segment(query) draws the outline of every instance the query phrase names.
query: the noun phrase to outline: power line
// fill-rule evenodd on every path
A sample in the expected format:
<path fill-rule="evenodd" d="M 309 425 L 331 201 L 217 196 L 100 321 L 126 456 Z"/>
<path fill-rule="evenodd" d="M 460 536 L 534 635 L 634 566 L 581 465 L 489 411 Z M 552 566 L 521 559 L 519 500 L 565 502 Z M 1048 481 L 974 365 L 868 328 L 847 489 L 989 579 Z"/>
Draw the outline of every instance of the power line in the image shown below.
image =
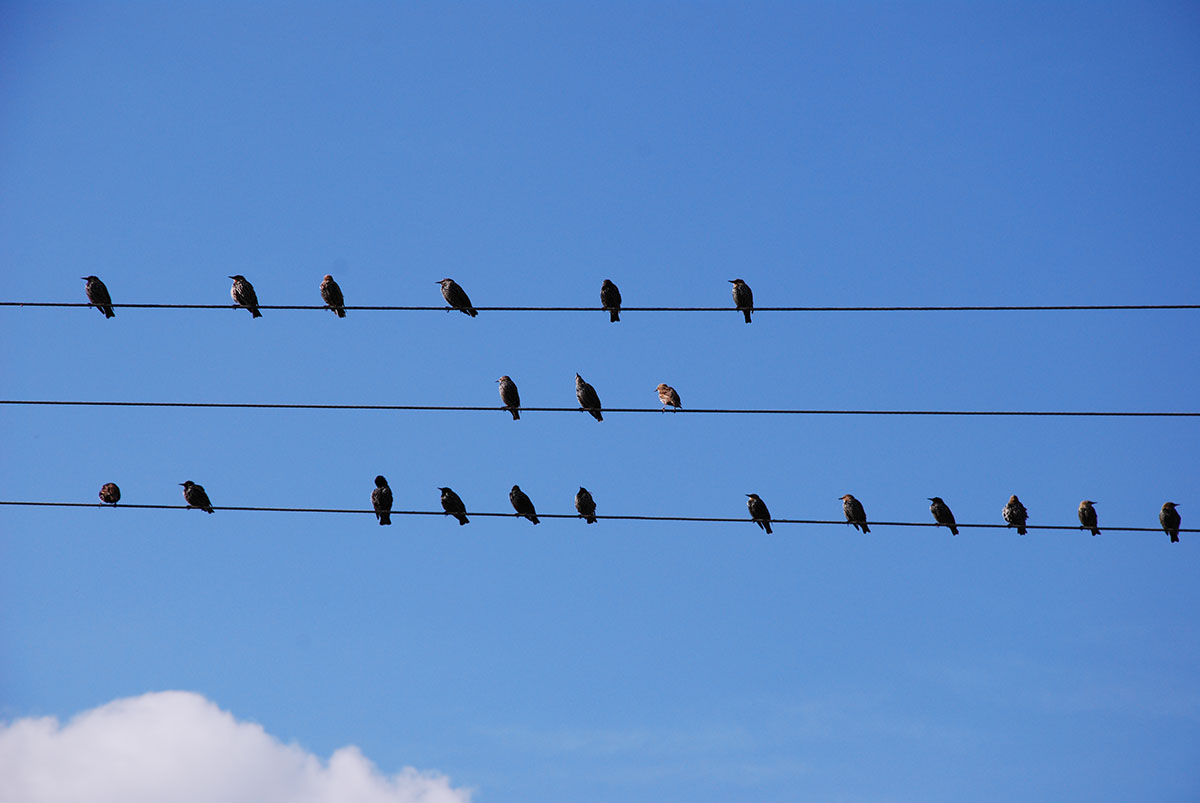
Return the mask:
<path fill-rule="evenodd" d="M 830 306 L 755 306 L 753 312 L 940 312 L 1085 311 L 1200 310 L 1200 304 L 1147 304 L 1143 305 L 1113 304 L 1109 305 L 1010 305 Z M 605 313 L 607 308 L 590 306 L 474 306 L 478 312 L 572 312 Z M 202 309 L 245 310 L 241 306 L 225 304 L 128 303 L 110 305 L 115 309 Z M 620 312 L 694 312 L 741 313 L 736 307 L 622 306 Z M 348 311 L 455 311 L 450 306 L 399 305 L 347 305 L 342 308 Z M 44 302 L 0 301 L 1 307 L 52 307 L 63 308 L 96 306 L 85 302 Z M 259 305 L 258 310 L 329 310 L 325 305 Z"/>

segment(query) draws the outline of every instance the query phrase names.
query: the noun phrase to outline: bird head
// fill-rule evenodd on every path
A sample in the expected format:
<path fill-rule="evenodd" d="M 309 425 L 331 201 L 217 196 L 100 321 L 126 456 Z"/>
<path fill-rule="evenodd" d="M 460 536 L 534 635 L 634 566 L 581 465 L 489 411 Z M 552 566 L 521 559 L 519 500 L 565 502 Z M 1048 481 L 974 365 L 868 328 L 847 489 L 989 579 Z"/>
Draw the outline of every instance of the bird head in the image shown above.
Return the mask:
<path fill-rule="evenodd" d="M 379 475 L 374 478 L 375 487 L 382 488 L 387 486 L 387 480 L 383 475 Z"/>
<path fill-rule="evenodd" d="M 96 280 L 99 278 L 94 275 L 92 276 L 81 277 L 82 280 L 89 281 Z"/>
<path fill-rule="evenodd" d="M 235 281 L 245 281 L 245 277 L 241 275 L 231 275 L 227 277 Z"/>
<path fill-rule="evenodd" d="M 938 504 L 944 504 L 943 500 L 939 497 L 932 497 L 927 499 L 933 503 Z"/>
<path fill-rule="evenodd" d="M 186 488 L 191 486 L 195 484 L 193 482 L 189 480 L 178 484 Z"/>
<path fill-rule="evenodd" d="M 323 278 L 323 282 L 332 282 L 333 278 L 331 274 L 326 274 Z"/>

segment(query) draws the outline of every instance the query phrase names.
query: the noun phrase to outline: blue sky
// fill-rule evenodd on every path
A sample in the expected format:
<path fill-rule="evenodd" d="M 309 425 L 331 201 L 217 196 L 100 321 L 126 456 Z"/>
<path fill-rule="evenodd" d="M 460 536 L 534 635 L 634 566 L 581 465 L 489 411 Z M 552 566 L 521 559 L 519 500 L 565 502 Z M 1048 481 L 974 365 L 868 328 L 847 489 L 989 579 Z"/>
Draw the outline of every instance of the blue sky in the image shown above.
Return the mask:
<path fill-rule="evenodd" d="M 630 306 L 730 305 L 728 278 L 745 277 L 759 305 L 1196 303 L 1200 295 L 1200 14 L 1192 4 L 270 4 L 8 3 L 0 12 L 0 248 L 7 300 L 84 301 L 82 275 L 99 274 L 118 303 L 227 303 L 230 273 L 248 276 L 264 304 L 317 304 L 321 276 L 332 272 L 350 304 L 440 304 L 437 279 L 453 276 L 479 305 L 589 305 L 611 277 Z M 746 800 L 1194 800 L 1200 792 L 1200 635 L 1196 537 L 1171 546 L 1165 536 L 877 528 L 867 537 L 846 528 L 616 522 L 402 519 L 386 530 L 366 516 L 11 508 L 0 509 L 0 713 L 8 723 L 74 714 L 168 689 L 188 692 L 322 759 L 352 744 L 385 775 L 413 766 L 477 801 Z M 745 516 L 745 492 L 758 492 L 778 518 L 839 518 L 841 494 L 855 493 L 872 519 L 926 521 L 929 496 L 942 495 L 962 522 L 996 522 L 1009 494 L 1019 493 L 1036 524 L 1073 524 L 1079 499 L 1097 499 L 1101 525 L 1154 526 L 1163 501 L 1179 501 L 1185 527 L 1199 520 L 1193 420 L 850 418 L 526 414 L 201 410 L 3 407 L 3 499 L 91 502 L 103 481 L 118 481 L 128 503 L 179 504 L 179 481 L 195 479 L 218 505 L 366 507 L 375 474 L 388 476 L 399 508 L 437 509 L 437 486 L 452 485 L 473 510 L 504 511 L 514 482 L 545 512 L 568 513 L 578 485 L 590 488 L 602 513 Z M 576 371 L 613 407 L 652 407 L 658 382 L 673 384 L 686 407 L 1199 410 L 1197 312 L 787 314 L 627 313 L 613 326 L 602 313 L 350 312 L 344 321 L 320 311 L 117 310 L 2 308 L 5 398 L 498 405 L 495 378 L 512 375 L 527 406 L 573 405 Z M 208 722 L 208 708 L 153 694 L 143 701 Z"/>

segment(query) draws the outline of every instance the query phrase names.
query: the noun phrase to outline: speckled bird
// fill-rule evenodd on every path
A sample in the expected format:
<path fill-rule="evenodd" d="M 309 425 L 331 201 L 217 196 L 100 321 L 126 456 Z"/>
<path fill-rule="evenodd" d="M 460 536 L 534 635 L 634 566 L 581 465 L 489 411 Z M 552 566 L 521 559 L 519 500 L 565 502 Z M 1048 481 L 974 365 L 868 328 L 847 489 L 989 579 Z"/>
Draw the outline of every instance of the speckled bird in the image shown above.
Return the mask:
<path fill-rule="evenodd" d="M 1176 508 L 1178 503 L 1170 502 L 1165 502 L 1160 510 L 1159 519 L 1160 523 L 1164 530 L 1170 537 L 1172 543 L 1179 543 L 1179 531 L 1181 524 L 1181 517 Z"/>
<path fill-rule="evenodd" d="M 519 420 L 520 417 L 519 410 L 521 403 L 518 389 L 516 384 L 508 375 L 500 377 L 497 381 L 499 384 L 499 394 L 503 404 L 512 415 L 513 420 Z"/>
<path fill-rule="evenodd" d="M 604 421 L 601 412 L 601 404 L 597 394 L 593 386 L 583 380 L 581 376 L 577 372 L 575 379 L 577 398 L 582 408 L 598 421 Z"/>
<path fill-rule="evenodd" d="M 753 521 L 768 534 L 772 534 L 771 517 L 768 509 L 763 500 L 756 494 L 750 493 L 745 495 L 747 496 L 747 506 L 750 514 Z"/>
<path fill-rule="evenodd" d="M 674 388 L 661 382 L 656 389 L 664 413 L 668 405 L 676 409 L 681 409 L 681 401 L 678 393 Z"/>
<path fill-rule="evenodd" d="M 375 487 L 371 493 L 372 506 L 380 525 L 391 525 L 391 512 L 393 504 L 393 494 L 384 475 L 377 475 L 374 480 Z"/>
<path fill-rule="evenodd" d="M 583 517 L 588 524 L 596 523 L 597 519 L 595 515 L 596 507 L 595 501 L 589 491 L 585 488 L 581 486 L 576 494 L 574 502 L 575 508 L 581 517 Z"/>
<path fill-rule="evenodd" d="M 121 495 L 120 488 L 114 483 L 110 482 L 104 484 L 101 488 L 98 495 L 101 501 L 106 504 L 115 505 L 119 502 Z"/>
<path fill-rule="evenodd" d="M 232 275 L 228 277 L 233 280 L 230 293 L 235 305 L 244 307 L 249 310 L 253 318 L 262 317 L 258 307 L 258 300 L 252 284 L 242 275 Z"/>
<path fill-rule="evenodd" d="M 320 294 L 327 308 L 334 312 L 339 318 L 344 318 L 346 314 L 343 294 L 339 286 L 332 276 L 327 274 L 324 277 L 320 285 Z"/>
<path fill-rule="evenodd" d="M 600 297 L 602 305 L 610 314 L 610 322 L 618 322 L 622 300 L 620 292 L 617 286 L 610 279 L 604 279 L 600 293 Z"/>
<path fill-rule="evenodd" d="M 204 488 L 199 485 L 189 480 L 179 484 L 183 487 L 183 495 L 188 508 L 196 508 L 201 509 L 210 514 L 214 513 L 214 509 Z"/>
<path fill-rule="evenodd" d="M 475 317 L 479 314 L 473 307 L 469 298 L 464 290 L 453 280 L 449 278 L 445 278 L 436 282 L 441 285 L 441 293 L 448 304 L 471 317 Z"/>
<path fill-rule="evenodd" d="M 523 516 L 536 525 L 540 523 L 536 513 L 535 507 L 529 497 L 520 489 L 518 485 L 514 485 L 510 491 L 509 498 L 512 505 L 518 516 Z"/>
<path fill-rule="evenodd" d="M 931 503 L 930 510 L 938 526 L 947 526 L 953 535 L 957 535 L 958 533 L 954 516 L 949 507 L 940 497 L 928 498 Z"/>
<path fill-rule="evenodd" d="M 1091 500 L 1084 500 L 1080 502 L 1077 513 L 1081 525 L 1081 529 L 1090 529 L 1092 536 L 1099 535 L 1101 531 L 1098 527 L 1098 518 L 1094 506 L 1095 502 Z"/>
<path fill-rule="evenodd" d="M 441 493 L 441 504 L 445 512 L 455 517 L 458 521 L 460 526 L 468 524 L 469 520 L 465 512 L 465 505 L 459 496 L 451 489 L 447 487 L 443 487 L 438 489 Z"/>
<path fill-rule="evenodd" d="M 727 280 L 733 284 L 732 293 L 733 299 L 737 308 L 743 312 L 747 324 L 751 323 L 751 317 L 753 310 L 753 294 L 751 288 L 741 279 Z"/>
<path fill-rule="evenodd" d="M 864 533 L 870 532 L 867 522 L 863 505 L 852 494 L 846 494 L 840 499 L 843 503 L 843 511 L 848 524 L 852 525 L 857 529 Z"/>
<path fill-rule="evenodd" d="M 1002 512 L 1003 517 L 1009 527 L 1017 526 L 1018 535 L 1023 535 L 1027 534 L 1027 529 L 1025 525 L 1028 517 L 1028 513 L 1025 507 L 1020 501 L 1016 495 L 1011 495 Z"/>
<path fill-rule="evenodd" d="M 93 275 L 81 278 L 86 281 L 85 291 L 90 304 L 95 305 L 107 319 L 115 317 L 112 302 L 107 286 L 97 277 Z"/>

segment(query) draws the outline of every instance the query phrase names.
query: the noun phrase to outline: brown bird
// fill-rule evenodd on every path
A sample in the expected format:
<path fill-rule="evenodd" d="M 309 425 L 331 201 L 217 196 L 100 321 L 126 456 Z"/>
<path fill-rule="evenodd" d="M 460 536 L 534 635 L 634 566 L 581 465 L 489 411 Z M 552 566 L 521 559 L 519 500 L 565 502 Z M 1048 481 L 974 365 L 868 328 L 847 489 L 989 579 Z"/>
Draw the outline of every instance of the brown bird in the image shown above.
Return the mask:
<path fill-rule="evenodd" d="M 753 311 L 753 294 L 751 289 L 741 278 L 727 281 L 733 284 L 732 293 L 733 299 L 737 308 L 743 312 L 747 324 L 751 323 L 751 315 Z"/>
<path fill-rule="evenodd" d="M 857 529 L 864 533 L 869 533 L 870 531 L 866 520 L 865 511 L 862 504 L 853 495 L 847 494 L 841 497 L 843 504 L 843 510 L 847 523 L 851 524 Z"/>
<path fill-rule="evenodd" d="M 473 307 L 469 298 L 464 290 L 453 279 L 445 278 L 436 282 L 441 285 L 441 291 L 444 298 L 450 306 L 472 317 L 476 317 L 478 313 Z"/>
<path fill-rule="evenodd" d="M 590 524 L 598 522 L 595 515 L 596 507 L 594 499 L 588 490 L 581 486 L 576 494 L 574 502 L 576 509 L 580 516 L 585 518 L 586 523 Z"/>
<path fill-rule="evenodd" d="M 1028 516 L 1026 508 L 1020 501 L 1016 495 L 1012 495 L 1002 510 L 1003 517 L 1009 527 L 1016 526 L 1019 535 L 1023 535 L 1027 534 L 1027 530 L 1025 526 Z"/>
<path fill-rule="evenodd" d="M 577 398 L 582 408 L 594 417 L 598 422 L 603 420 L 601 412 L 601 404 L 594 387 L 582 379 L 578 372 L 575 378 Z"/>
<path fill-rule="evenodd" d="M 253 318 L 262 317 L 258 307 L 258 300 L 252 284 L 242 275 L 233 275 L 228 277 L 234 281 L 231 290 L 231 296 L 236 306 L 246 307 L 251 313 Z"/>
<path fill-rule="evenodd" d="M 98 495 L 101 501 L 107 504 L 116 505 L 119 501 L 121 497 L 121 493 L 119 487 L 114 483 L 110 482 L 104 484 L 101 488 Z"/>
<path fill-rule="evenodd" d="M 344 307 L 344 298 L 341 289 L 332 276 L 327 274 L 324 277 L 320 285 L 320 293 L 325 303 L 326 307 L 330 309 L 340 318 L 344 318 L 346 313 Z"/>
<path fill-rule="evenodd" d="M 620 292 L 616 285 L 609 279 L 604 279 L 600 293 L 600 297 L 603 307 L 610 312 L 610 322 L 619 322 L 620 305 L 622 301 Z"/>
<path fill-rule="evenodd" d="M 378 475 L 374 481 L 375 487 L 371 493 L 372 506 L 380 525 L 391 525 L 391 513 L 393 502 L 393 494 L 384 475 Z"/>
<path fill-rule="evenodd" d="M 447 487 L 439 488 L 441 495 L 441 503 L 443 508 L 446 513 L 454 516 L 458 521 L 460 526 L 468 524 L 469 520 L 465 513 L 465 505 L 459 496 L 451 489 Z"/>
<path fill-rule="evenodd" d="M 675 389 L 668 385 L 661 383 L 656 388 L 660 402 L 663 406 L 661 411 L 665 412 L 667 406 L 671 406 L 675 409 L 681 409 L 681 403 L 679 395 Z"/>
<path fill-rule="evenodd" d="M 1165 502 L 1162 507 L 1159 516 L 1160 523 L 1165 531 L 1170 537 L 1172 543 L 1179 543 L 1179 531 L 1181 524 L 1181 517 L 1176 508 L 1178 503 L 1170 502 Z"/>
<path fill-rule="evenodd" d="M 210 514 L 214 513 L 214 509 L 204 488 L 201 486 L 189 480 L 179 484 L 183 487 L 183 495 L 188 508 L 199 508 Z"/>
<path fill-rule="evenodd" d="M 1081 529 L 1090 529 L 1093 536 L 1099 535 L 1098 520 L 1094 507 L 1095 502 L 1090 500 L 1084 500 L 1080 502 L 1078 509 L 1078 517 L 1081 524 Z"/>
<path fill-rule="evenodd" d="M 513 420 L 520 420 L 519 409 L 521 403 L 517 386 L 509 376 L 506 375 L 496 380 L 499 384 L 499 394 L 503 404 L 511 413 Z"/>
<path fill-rule="evenodd" d="M 104 283 L 97 276 L 80 277 L 86 281 L 85 291 L 90 303 L 98 308 L 106 318 L 115 317 L 109 292 Z"/>
<path fill-rule="evenodd" d="M 957 535 L 958 531 L 954 517 L 950 509 L 940 497 L 928 498 L 931 503 L 930 510 L 938 526 L 944 525 L 948 527 L 953 535 Z"/>
<path fill-rule="evenodd" d="M 747 494 L 747 506 L 753 521 L 768 534 L 772 534 L 771 521 L 771 517 L 768 508 L 760 497 L 756 494 Z"/>
<path fill-rule="evenodd" d="M 509 495 L 510 501 L 518 516 L 523 516 L 529 520 L 535 525 L 540 523 L 536 513 L 535 507 L 529 497 L 520 489 L 518 485 L 514 485 L 511 490 Z"/>

